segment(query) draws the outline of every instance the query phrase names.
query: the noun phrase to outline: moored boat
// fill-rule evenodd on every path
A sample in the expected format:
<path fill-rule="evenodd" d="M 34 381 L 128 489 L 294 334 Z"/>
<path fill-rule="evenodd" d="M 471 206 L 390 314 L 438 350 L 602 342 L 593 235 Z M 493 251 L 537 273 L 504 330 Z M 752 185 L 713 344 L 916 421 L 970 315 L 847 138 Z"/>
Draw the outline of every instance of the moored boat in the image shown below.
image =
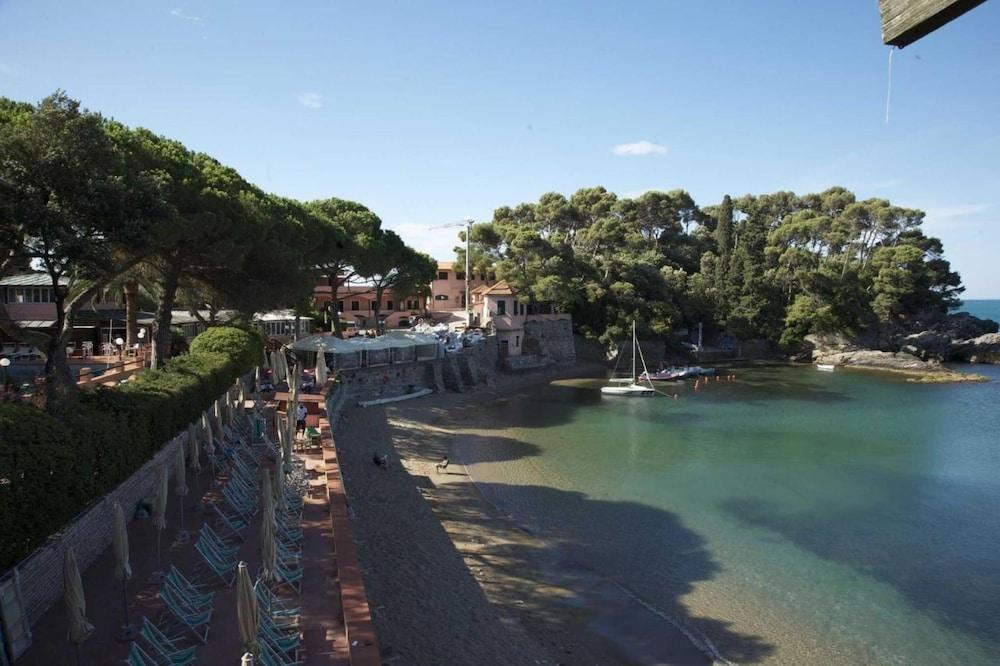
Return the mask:
<path fill-rule="evenodd" d="M 644 361 L 641 350 L 638 346 L 634 321 L 633 320 L 632 333 L 632 368 L 630 377 L 613 377 L 608 381 L 613 385 L 601 387 L 602 395 L 639 397 L 644 396 L 654 396 L 656 392 L 649 379 L 649 373 Z M 643 371 L 641 375 L 637 375 L 636 356 L 641 360 Z"/>
<path fill-rule="evenodd" d="M 822 371 L 831 372 L 835 371 L 836 366 L 833 364 L 816 364 L 816 369 Z"/>

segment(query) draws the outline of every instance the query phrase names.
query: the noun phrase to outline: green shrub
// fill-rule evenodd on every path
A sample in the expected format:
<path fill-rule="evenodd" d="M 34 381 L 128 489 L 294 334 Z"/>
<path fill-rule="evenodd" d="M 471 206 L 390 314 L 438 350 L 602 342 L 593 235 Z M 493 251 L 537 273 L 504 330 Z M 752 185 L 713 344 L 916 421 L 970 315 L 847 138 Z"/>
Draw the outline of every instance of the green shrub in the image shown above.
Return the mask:
<path fill-rule="evenodd" d="M 82 391 L 74 413 L 59 419 L 28 405 L 0 405 L 0 572 L 14 565 L 91 503 L 117 486 L 151 458 L 168 441 L 196 418 L 242 374 L 252 369 L 261 352 L 262 342 L 258 335 L 235 328 L 220 327 L 207 330 L 192 342 L 192 352 L 172 358 L 159 370 L 147 370 L 120 387 Z"/>
<path fill-rule="evenodd" d="M 219 326 L 207 329 L 193 340 L 190 346 L 191 353 L 210 352 L 222 353 L 232 359 L 237 364 L 237 368 L 240 373 L 248 372 L 260 363 L 265 342 L 261 333 L 255 329 L 249 330 L 228 326 Z"/>

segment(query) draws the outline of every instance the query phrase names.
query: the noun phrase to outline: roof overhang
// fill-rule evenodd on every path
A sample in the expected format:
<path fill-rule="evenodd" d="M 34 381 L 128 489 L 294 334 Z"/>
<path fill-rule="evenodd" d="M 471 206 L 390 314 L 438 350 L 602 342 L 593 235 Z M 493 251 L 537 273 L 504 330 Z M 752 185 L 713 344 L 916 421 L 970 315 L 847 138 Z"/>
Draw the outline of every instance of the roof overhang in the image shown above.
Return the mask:
<path fill-rule="evenodd" d="M 902 48 L 918 40 L 979 5 L 986 0 L 879 0 L 879 9 L 881 17 L 883 43 Z"/>

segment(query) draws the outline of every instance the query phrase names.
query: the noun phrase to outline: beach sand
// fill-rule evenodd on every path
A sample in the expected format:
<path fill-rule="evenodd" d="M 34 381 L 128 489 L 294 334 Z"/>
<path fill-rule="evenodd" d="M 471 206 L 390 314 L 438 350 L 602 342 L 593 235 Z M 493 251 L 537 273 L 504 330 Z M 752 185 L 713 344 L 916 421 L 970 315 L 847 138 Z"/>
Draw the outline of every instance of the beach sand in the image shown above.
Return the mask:
<path fill-rule="evenodd" d="M 388 663 L 423 664 L 621 664 L 644 663 L 703 664 L 712 662 L 676 626 L 650 611 L 609 581 L 567 559 L 554 536 L 531 533 L 484 500 L 456 455 L 455 444 L 466 433 L 489 438 L 489 429 L 468 420 L 476 405 L 539 382 L 595 372 L 595 368 L 579 366 L 530 375 L 500 376 L 493 387 L 469 394 L 439 394 L 383 407 L 347 409 L 336 431 L 337 447 L 350 504 L 367 588 L 384 660 Z M 372 454 L 387 454 L 387 468 L 373 465 Z M 438 473 L 434 464 L 449 455 L 450 467 Z"/>

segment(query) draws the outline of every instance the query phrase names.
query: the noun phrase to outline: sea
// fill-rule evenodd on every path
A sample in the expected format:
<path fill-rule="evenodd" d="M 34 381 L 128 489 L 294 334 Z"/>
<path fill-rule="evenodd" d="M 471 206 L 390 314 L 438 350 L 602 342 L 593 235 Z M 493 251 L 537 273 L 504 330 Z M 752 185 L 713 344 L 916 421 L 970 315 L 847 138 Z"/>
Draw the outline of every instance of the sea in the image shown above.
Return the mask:
<path fill-rule="evenodd" d="M 954 311 L 958 312 L 965 311 L 980 318 L 989 319 L 1000 322 L 1000 299 L 993 299 L 989 300 L 966 300 L 958 307 Z"/>
<path fill-rule="evenodd" d="M 485 497 L 523 527 L 558 541 L 567 563 L 609 581 L 731 662 L 779 664 L 1000 664 L 1000 382 L 1000 366 L 965 367 L 990 377 L 987 383 L 924 385 L 877 374 L 774 365 L 728 369 L 718 381 L 666 385 L 664 397 L 620 398 L 601 396 L 599 378 L 562 380 L 534 387 L 480 407 L 483 422 L 496 426 L 484 436 L 457 442 L 458 451 Z M 988 317 L 997 300 L 983 307 L 971 301 L 967 308 Z"/>

